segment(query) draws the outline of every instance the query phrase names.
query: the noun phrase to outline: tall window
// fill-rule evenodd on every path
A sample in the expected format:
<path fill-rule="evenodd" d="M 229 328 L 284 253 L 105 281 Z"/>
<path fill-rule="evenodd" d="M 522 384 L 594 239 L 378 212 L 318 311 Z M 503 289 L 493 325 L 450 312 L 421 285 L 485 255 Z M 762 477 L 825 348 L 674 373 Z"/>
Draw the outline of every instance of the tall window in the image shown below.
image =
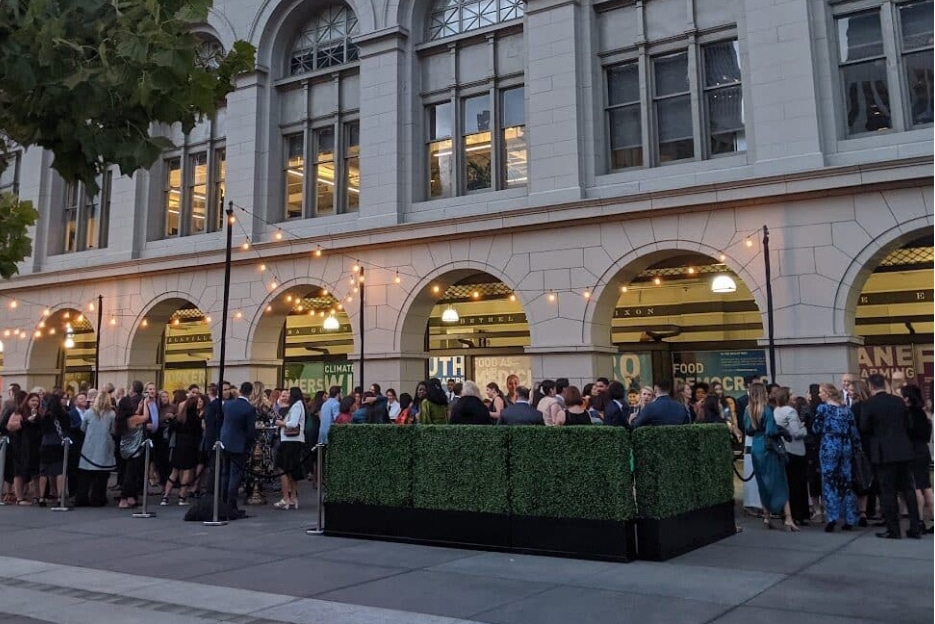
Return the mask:
<path fill-rule="evenodd" d="M 638 167 L 643 165 L 641 100 L 640 99 L 639 68 L 635 61 L 618 66 L 609 68 L 607 73 L 608 93 L 608 107 L 611 143 L 611 164 L 612 168 Z"/>
<path fill-rule="evenodd" d="M 63 217 L 63 240 L 61 249 L 63 253 L 69 253 L 107 247 L 107 235 L 111 195 L 112 171 L 107 171 L 104 175 L 98 176 L 97 183 L 99 187 L 97 192 L 93 193 L 81 183 L 70 183 L 66 185 L 64 196 Z"/>
<path fill-rule="evenodd" d="M 706 131 L 706 142 L 711 155 L 745 151 L 746 147 L 744 115 L 738 45 L 737 41 L 728 41 L 705 46 L 703 50 L 704 99 Z"/>
<path fill-rule="evenodd" d="M 523 17 L 525 9 L 525 0 L 437 0 L 434 5 L 430 14 L 428 29 L 429 39 L 435 40 L 475 30 L 489 26 Z"/>
<path fill-rule="evenodd" d="M 20 152 L 16 151 L 5 155 L 0 155 L 0 194 L 5 193 L 11 193 L 18 196 L 19 187 Z"/>
<path fill-rule="evenodd" d="M 848 136 L 893 129 L 900 130 L 931 124 L 933 119 L 933 0 L 920 0 L 915 2 L 889 3 L 856 12 L 847 4 L 837 6 L 835 24 L 839 68 L 845 114 L 844 125 Z"/>
<path fill-rule="evenodd" d="M 297 75 L 342 65 L 358 59 L 358 49 L 351 38 L 358 33 L 358 21 L 353 11 L 341 4 L 336 4 L 322 10 L 306 27 L 301 30 L 293 46 L 289 69 L 291 75 Z"/>
<path fill-rule="evenodd" d="M 167 238 L 217 231 L 223 228 L 223 210 L 226 168 L 226 150 L 222 147 L 201 146 L 193 149 L 185 156 L 173 156 L 163 160 L 163 211 L 164 217 L 163 236 Z"/>
<path fill-rule="evenodd" d="M 523 86 L 500 90 L 495 97 L 488 93 L 460 98 L 457 108 L 457 125 L 455 119 L 456 107 L 452 101 L 429 105 L 426 110 L 428 129 L 428 142 L 427 149 L 429 198 L 437 198 L 488 190 L 497 190 L 525 185 L 527 166 L 525 126 L 525 90 Z M 458 125 L 458 133 L 452 131 Z"/>
<path fill-rule="evenodd" d="M 284 174 L 285 210 L 283 216 L 287 219 L 328 216 L 358 211 L 359 207 L 360 179 L 359 154 L 359 122 L 353 121 L 311 129 L 308 133 L 291 134 L 285 137 L 286 163 Z M 305 158 L 306 148 L 311 156 L 310 179 L 306 175 Z"/>
<path fill-rule="evenodd" d="M 703 158 L 746 151 L 744 110 L 738 45 L 736 39 L 699 44 L 696 49 L 653 54 L 652 48 L 629 58 L 613 59 L 606 69 L 607 93 L 607 118 L 609 142 L 609 168 L 621 169 Z M 649 137 L 643 135 L 644 120 L 648 120 Z M 696 128 L 695 118 L 701 119 L 701 129 Z M 648 72 L 641 71 L 641 66 L 648 67 Z"/>

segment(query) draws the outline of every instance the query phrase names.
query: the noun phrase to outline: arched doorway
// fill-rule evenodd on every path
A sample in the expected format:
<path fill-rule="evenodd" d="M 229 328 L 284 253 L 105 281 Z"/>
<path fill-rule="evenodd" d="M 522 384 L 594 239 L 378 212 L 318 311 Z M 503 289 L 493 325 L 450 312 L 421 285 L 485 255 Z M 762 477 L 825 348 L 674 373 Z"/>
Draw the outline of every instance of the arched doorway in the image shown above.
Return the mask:
<path fill-rule="evenodd" d="M 83 388 L 87 390 L 95 380 L 95 368 L 97 348 L 97 337 L 92 323 L 82 311 L 72 308 L 55 310 L 45 309 L 33 332 L 29 362 L 29 371 L 47 379 L 54 379 L 54 385 L 73 395 Z"/>
<path fill-rule="evenodd" d="M 918 385 L 927 399 L 932 400 L 935 357 L 933 346 L 935 331 L 932 311 L 935 250 L 932 232 L 928 229 L 914 234 L 908 242 L 898 242 L 883 250 L 883 258 L 866 269 L 872 270 L 866 278 L 854 283 L 861 290 L 852 315 L 854 330 L 864 340 L 864 345 L 858 348 L 858 371 L 863 378 L 878 372 L 890 380 Z"/>
<path fill-rule="evenodd" d="M 131 344 L 130 357 L 130 367 L 136 375 L 143 371 L 154 377 L 143 381 L 154 380 L 158 387 L 172 392 L 177 389 L 185 389 L 194 383 L 204 388 L 207 383 L 207 364 L 213 358 L 214 344 L 211 328 L 212 319 L 189 300 L 180 298 L 170 298 L 154 304 L 139 322 Z"/>
<path fill-rule="evenodd" d="M 254 361 L 275 361 L 277 370 L 276 383 L 284 387 L 298 386 L 309 396 L 320 390 L 325 391 L 332 385 L 340 385 L 346 393 L 352 392 L 354 385 L 353 363 L 347 359 L 354 345 L 351 323 L 342 303 L 327 289 L 309 285 L 295 285 L 280 291 L 266 306 L 257 322 L 252 341 Z"/>
<path fill-rule="evenodd" d="M 524 351 L 530 343 L 530 333 L 526 315 L 518 296 L 511 287 L 489 273 L 476 270 L 462 269 L 440 275 L 422 288 L 410 307 L 404 323 L 401 347 L 404 355 L 421 352 L 426 354 L 425 376 L 458 382 L 470 379 L 482 386 L 495 381 L 505 390 L 512 385 L 529 385 L 533 382 L 531 358 Z"/>
<path fill-rule="evenodd" d="M 611 344 L 618 350 L 614 360 L 614 378 L 624 383 L 630 390 L 631 399 L 635 400 L 640 386 L 652 385 L 653 379 L 664 378 L 690 384 L 720 382 L 726 394 L 738 396 L 745 391 L 744 377 L 752 375 L 765 376 L 767 372 L 767 355 L 757 342 L 764 336 L 761 313 L 751 291 L 740 277 L 725 264 L 726 256 L 714 257 L 695 252 L 667 250 L 648 254 L 631 263 L 620 272 L 597 305 L 605 306 L 605 299 L 614 299 L 612 310 L 605 309 L 602 313 L 610 316 Z"/>

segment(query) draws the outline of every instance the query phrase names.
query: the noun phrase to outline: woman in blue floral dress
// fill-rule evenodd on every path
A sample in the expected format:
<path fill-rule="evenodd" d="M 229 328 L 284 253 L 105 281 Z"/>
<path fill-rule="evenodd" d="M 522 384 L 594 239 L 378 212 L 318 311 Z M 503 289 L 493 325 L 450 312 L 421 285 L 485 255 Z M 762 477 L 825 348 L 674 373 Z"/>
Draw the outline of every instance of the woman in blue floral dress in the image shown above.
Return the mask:
<path fill-rule="evenodd" d="M 859 521 L 858 501 L 853 486 L 852 466 L 854 450 L 860 446 L 860 439 L 853 412 L 844 403 L 843 398 L 837 388 L 832 384 L 821 384 L 819 394 L 822 404 L 818 406 L 813 423 L 813 433 L 822 437 L 819 454 L 822 478 L 822 496 L 825 508 L 826 532 L 833 532 L 839 519 L 844 518 L 842 530 L 849 531 Z"/>

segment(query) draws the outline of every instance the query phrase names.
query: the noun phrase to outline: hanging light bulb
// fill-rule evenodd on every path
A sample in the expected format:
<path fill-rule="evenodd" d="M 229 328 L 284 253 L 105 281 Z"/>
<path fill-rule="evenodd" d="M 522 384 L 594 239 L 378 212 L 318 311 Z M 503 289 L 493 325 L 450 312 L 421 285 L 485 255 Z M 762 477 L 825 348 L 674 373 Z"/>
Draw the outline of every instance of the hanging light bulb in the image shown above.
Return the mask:
<path fill-rule="evenodd" d="M 180 324 L 180 319 L 176 318 L 172 320 L 172 325 L 175 326 L 179 326 Z"/>
<path fill-rule="evenodd" d="M 398 271 L 395 276 L 394 281 L 396 284 L 400 284 L 401 283 L 401 279 L 398 273 Z"/>
<path fill-rule="evenodd" d="M 472 292 L 472 297 L 475 299 L 479 299 L 480 297 L 480 292 L 476 290 Z"/>
<path fill-rule="evenodd" d="M 690 275 L 694 275 L 695 273 L 695 268 L 693 267 L 688 267 L 687 272 Z"/>
<path fill-rule="evenodd" d="M 95 306 L 93 302 L 92 302 L 87 305 L 89 311 L 93 311 L 95 310 Z"/>
<path fill-rule="evenodd" d="M 245 241 L 241 246 L 242 249 L 246 251 L 247 249 L 248 251 L 250 247 L 250 243 L 247 241 Z"/>
<path fill-rule="evenodd" d="M 44 321 L 40 321 L 38 324 L 38 327 L 41 328 L 45 328 L 46 325 Z"/>
<path fill-rule="evenodd" d="M 43 316 L 48 316 L 51 314 L 51 310 L 47 308 L 43 310 Z"/>
<path fill-rule="evenodd" d="M 111 326 L 116 326 L 117 324 L 117 318 L 112 316 L 109 321 Z"/>
<path fill-rule="evenodd" d="M 360 267 L 359 265 L 355 263 L 352 267 L 352 272 L 356 273 L 360 271 Z"/>
<path fill-rule="evenodd" d="M 42 334 L 42 332 L 41 331 L 37 329 L 34 333 L 34 337 L 38 339 L 39 338 L 41 338 Z"/>
<path fill-rule="evenodd" d="M 458 312 L 450 305 L 443 311 L 441 318 L 442 322 L 447 323 L 457 323 L 460 319 Z"/>
<path fill-rule="evenodd" d="M 328 296 L 329 295 L 329 291 L 326 289 L 322 289 L 321 294 L 322 297 Z"/>
<path fill-rule="evenodd" d="M 322 255 L 322 250 L 319 246 L 314 252 L 314 256 L 320 258 Z"/>
<path fill-rule="evenodd" d="M 272 312 L 273 309 L 271 305 L 268 305 L 265 310 L 266 313 L 268 313 Z M 240 318 L 242 316 L 238 311 L 237 315 L 235 315 L 236 318 Z"/>
<path fill-rule="evenodd" d="M 620 288 L 620 292 L 623 293 L 627 293 L 628 291 L 628 287 L 626 286 L 621 286 Z"/>
<path fill-rule="evenodd" d="M 14 299 L 10 301 L 9 306 L 12 309 L 14 309 L 18 307 L 18 302 Z"/>
<path fill-rule="evenodd" d="M 591 293 L 590 291 L 586 291 L 583 293 L 583 297 L 586 299 L 590 299 L 591 297 Z"/>
<path fill-rule="evenodd" d="M 84 318 L 83 314 L 79 314 L 76 318 L 76 321 L 80 323 L 81 322 L 85 319 Z"/>
<path fill-rule="evenodd" d="M 240 320 L 238 319 L 242 319 L 243 315 L 241 311 L 236 311 L 234 315 L 234 318 Z M 271 311 L 271 307 L 269 305 L 267 311 Z"/>
<path fill-rule="evenodd" d="M 722 274 L 715 277 L 711 284 L 711 291 L 714 293 L 723 294 L 727 294 L 736 292 L 737 288 L 735 281 L 728 275 Z"/>
<path fill-rule="evenodd" d="M 206 324 L 210 324 L 212 321 L 211 317 L 210 316 L 206 316 L 204 320 Z"/>
<path fill-rule="evenodd" d="M 277 288 L 278 284 L 276 281 L 272 281 L 270 284 L 270 288 L 271 290 L 275 290 Z"/>
<path fill-rule="evenodd" d="M 722 253 L 722 254 L 719 255 L 719 259 L 721 263 L 722 262 L 726 261 L 726 255 Z"/>
<path fill-rule="evenodd" d="M 64 346 L 67 350 L 75 347 L 75 342 L 73 337 L 73 333 L 69 330 L 66 334 L 66 337 L 64 341 Z"/>
<path fill-rule="evenodd" d="M 754 244 L 752 239 L 748 237 L 745 241 L 745 243 L 746 247 L 751 248 L 753 247 L 753 243 Z"/>
<path fill-rule="evenodd" d="M 259 270 L 262 272 L 265 272 L 267 268 L 266 264 L 262 264 L 262 262 L 259 266 Z"/>
<path fill-rule="evenodd" d="M 437 285 L 433 285 L 432 290 L 432 292 L 436 294 L 439 293 L 440 289 L 441 288 Z"/>
<path fill-rule="evenodd" d="M 653 279 L 653 283 L 658 286 L 661 285 L 662 281 L 660 277 L 656 277 Z"/>
<path fill-rule="evenodd" d="M 283 234 L 282 230 L 278 230 L 274 235 L 275 240 L 282 240 L 283 238 Z"/>
<path fill-rule="evenodd" d="M 510 294 L 509 299 L 511 302 L 515 302 L 516 300 L 516 295 L 514 294 Z"/>
<path fill-rule="evenodd" d="M 285 299 L 286 302 L 288 303 L 292 302 L 292 298 L 293 299 L 291 295 L 287 295 Z"/>
<path fill-rule="evenodd" d="M 51 328 L 48 330 L 48 334 L 51 335 L 55 335 L 56 333 L 56 332 L 55 328 Z"/>
<path fill-rule="evenodd" d="M 142 328 L 143 327 L 147 327 L 148 326 L 148 322 L 147 319 L 143 319 L 141 323 Z"/>
<path fill-rule="evenodd" d="M 327 331 L 335 331 L 340 329 L 340 324 L 337 318 L 333 314 L 329 314 L 324 320 L 323 324 L 323 328 Z"/>
<path fill-rule="evenodd" d="M 228 217 L 228 223 L 232 225 L 235 223 L 236 223 L 236 217 L 232 215 Z"/>
<path fill-rule="evenodd" d="M 551 292 L 550 292 L 548 296 L 549 303 L 550 302 L 555 302 L 556 298 L 556 297 L 555 293 Z"/>

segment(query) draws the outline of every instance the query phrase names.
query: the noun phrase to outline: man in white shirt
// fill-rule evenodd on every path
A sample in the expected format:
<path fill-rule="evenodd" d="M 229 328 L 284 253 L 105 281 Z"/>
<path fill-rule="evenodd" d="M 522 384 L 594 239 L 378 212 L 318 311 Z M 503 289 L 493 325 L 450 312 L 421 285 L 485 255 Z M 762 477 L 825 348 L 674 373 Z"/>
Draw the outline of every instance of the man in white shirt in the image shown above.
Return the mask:
<path fill-rule="evenodd" d="M 841 385 L 842 393 L 844 397 L 846 405 L 851 406 L 853 397 L 853 390 L 852 385 L 855 380 L 855 375 L 848 373 L 842 374 Z"/>

